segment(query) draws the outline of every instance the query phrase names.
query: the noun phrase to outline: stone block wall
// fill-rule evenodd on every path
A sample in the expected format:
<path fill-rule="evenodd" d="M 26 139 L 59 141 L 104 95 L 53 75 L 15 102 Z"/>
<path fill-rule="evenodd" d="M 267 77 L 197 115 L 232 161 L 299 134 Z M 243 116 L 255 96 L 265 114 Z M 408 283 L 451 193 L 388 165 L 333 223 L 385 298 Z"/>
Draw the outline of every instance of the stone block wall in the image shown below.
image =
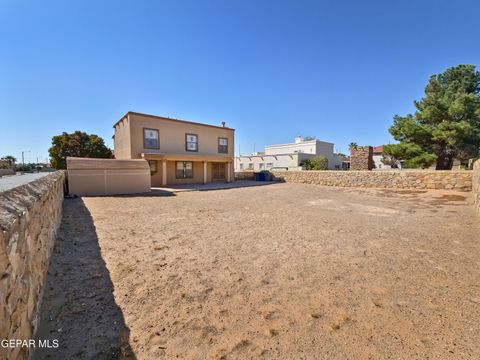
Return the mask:
<path fill-rule="evenodd" d="M 281 181 L 345 187 L 381 188 L 404 189 L 438 189 L 464 191 L 472 191 L 472 179 L 473 171 L 446 171 L 424 170 L 405 170 L 403 171 L 390 171 L 293 171 L 273 172 L 274 178 Z M 477 161 L 477 169 L 480 167 Z M 476 176 L 480 170 L 477 170 Z"/>
<path fill-rule="evenodd" d="M 0 339 L 16 339 L 25 340 L 32 339 L 38 325 L 40 302 L 49 264 L 49 260 L 53 245 L 55 236 L 61 220 L 61 213 L 64 191 L 64 173 L 59 171 L 27 184 L 0 193 Z M 17 347 L 8 349 L 0 347 L 0 359 L 26 359 L 29 355 L 28 348 Z"/>
<path fill-rule="evenodd" d="M 358 146 L 350 148 L 350 170 L 371 170 L 374 168 L 373 153 L 373 147 L 369 146 Z"/>
<path fill-rule="evenodd" d="M 480 214 L 480 160 L 478 160 L 474 163 L 473 170 L 472 183 L 472 187 L 474 199 L 474 203 L 475 207 Z"/>
<path fill-rule="evenodd" d="M 235 172 L 235 180 L 254 180 L 254 172 L 252 171 L 245 171 L 241 172 Z"/>

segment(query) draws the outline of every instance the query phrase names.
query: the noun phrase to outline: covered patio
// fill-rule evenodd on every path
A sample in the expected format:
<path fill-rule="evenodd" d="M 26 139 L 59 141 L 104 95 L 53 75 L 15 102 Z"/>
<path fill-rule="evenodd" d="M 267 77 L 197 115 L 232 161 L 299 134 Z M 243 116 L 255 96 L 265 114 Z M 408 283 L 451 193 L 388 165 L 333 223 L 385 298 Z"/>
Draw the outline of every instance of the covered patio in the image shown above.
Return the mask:
<path fill-rule="evenodd" d="M 225 182 L 230 183 L 233 179 L 233 162 L 231 156 L 213 155 L 181 154 L 157 153 L 142 153 L 141 157 L 149 162 L 151 173 L 152 187 L 163 187 L 169 185 L 194 184 L 207 184 L 213 182 Z"/>

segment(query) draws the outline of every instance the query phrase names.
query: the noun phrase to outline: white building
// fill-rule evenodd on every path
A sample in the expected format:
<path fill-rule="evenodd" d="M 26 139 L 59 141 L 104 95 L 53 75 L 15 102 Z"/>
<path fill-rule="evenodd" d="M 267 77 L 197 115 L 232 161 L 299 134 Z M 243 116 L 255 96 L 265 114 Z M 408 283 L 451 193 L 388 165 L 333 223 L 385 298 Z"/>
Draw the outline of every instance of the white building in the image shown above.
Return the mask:
<path fill-rule="evenodd" d="M 257 171 L 277 169 L 278 170 L 302 170 L 302 165 L 305 160 L 317 156 L 324 156 L 328 161 L 328 165 L 329 169 L 341 169 L 342 157 L 334 153 L 334 144 L 317 140 L 305 140 L 301 137 L 295 137 L 295 143 L 271 145 L 266 146 L 264 152 L 254 153 L 250 155 L 241 155 L 235 158 L 235 171 L 241 171 L 250 170 Z"/>
<path fill-rule="evenodd" d="M 383 145 L 381 146 L 377 146 L 373 148 L 373 156 L 374 167 L 376 169 L 391 169 L 391 165 L 387 165 L 382 162 L 383 156 Z"/>

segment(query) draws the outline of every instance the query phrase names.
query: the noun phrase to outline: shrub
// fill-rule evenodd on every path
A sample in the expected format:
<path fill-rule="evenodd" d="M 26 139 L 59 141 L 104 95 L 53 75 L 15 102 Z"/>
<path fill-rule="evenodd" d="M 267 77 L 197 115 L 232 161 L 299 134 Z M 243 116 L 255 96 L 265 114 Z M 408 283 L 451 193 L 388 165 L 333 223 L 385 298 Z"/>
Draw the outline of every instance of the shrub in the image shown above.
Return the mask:
<path fill-rule="evenodd" d="M 322 156 L 316 156 L 309 159 L 308 159 L 303 162 L 302 166 L 304 166 L 306 170 L 328 170 L 328 159 Z"/>

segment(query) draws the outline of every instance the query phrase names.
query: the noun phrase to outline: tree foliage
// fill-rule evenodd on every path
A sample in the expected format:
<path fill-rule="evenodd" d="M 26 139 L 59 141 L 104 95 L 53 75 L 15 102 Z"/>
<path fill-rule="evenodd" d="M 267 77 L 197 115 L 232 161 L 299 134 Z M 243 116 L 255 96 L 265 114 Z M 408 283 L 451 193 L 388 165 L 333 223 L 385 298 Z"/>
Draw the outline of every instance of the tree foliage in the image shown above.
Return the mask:
<path fill-rule="evenodd" d="M 50 147 L 49 152 L 52 166 L 56 169 L 66 169 L 66 157 L 77 157 L 100 158 L 112 158 L 113 156 L 112 152 L 105 144 L 102 138 L 94 134 L 90 135 L 84 132 L 76 131 L 70 134 L 65 132 L 52 138 L 52 147 Z"/>
<path fill-rule="evenodd" d="M 32 163 L 27 163 L 25 164 L 20 164 L 16 165 L 16 170 L 22 172 L 30 172 L 36 169 L 36 164 Z"/>
<path fill-rule="evenodd" d="M 427 167 L 436 162 L 436 169 L 450 169 L 454 158 L 462 160 L 478 156 L 480 145 L 480 72 L 476 71 L 474 65 L 461 65 L 447 69 L 444 73 L 431 76 L 425 88 L 425 95 L 421 100 L 413 102 L 417 112 L 403 116 L 395 115 L 393 124 L 389 130 L 392 135 L 400 144 L 387 145 L 384 149 L 385 153 L 405 161 L 404 167 Z"/>
<path fill-rule="evenodd" d="M 303 166 L 304 166 L 306 170 L 328 170 L 328 159 L 322 156 L 316 156 L 309 159 L 304 160 L 303 162 Z"/>

